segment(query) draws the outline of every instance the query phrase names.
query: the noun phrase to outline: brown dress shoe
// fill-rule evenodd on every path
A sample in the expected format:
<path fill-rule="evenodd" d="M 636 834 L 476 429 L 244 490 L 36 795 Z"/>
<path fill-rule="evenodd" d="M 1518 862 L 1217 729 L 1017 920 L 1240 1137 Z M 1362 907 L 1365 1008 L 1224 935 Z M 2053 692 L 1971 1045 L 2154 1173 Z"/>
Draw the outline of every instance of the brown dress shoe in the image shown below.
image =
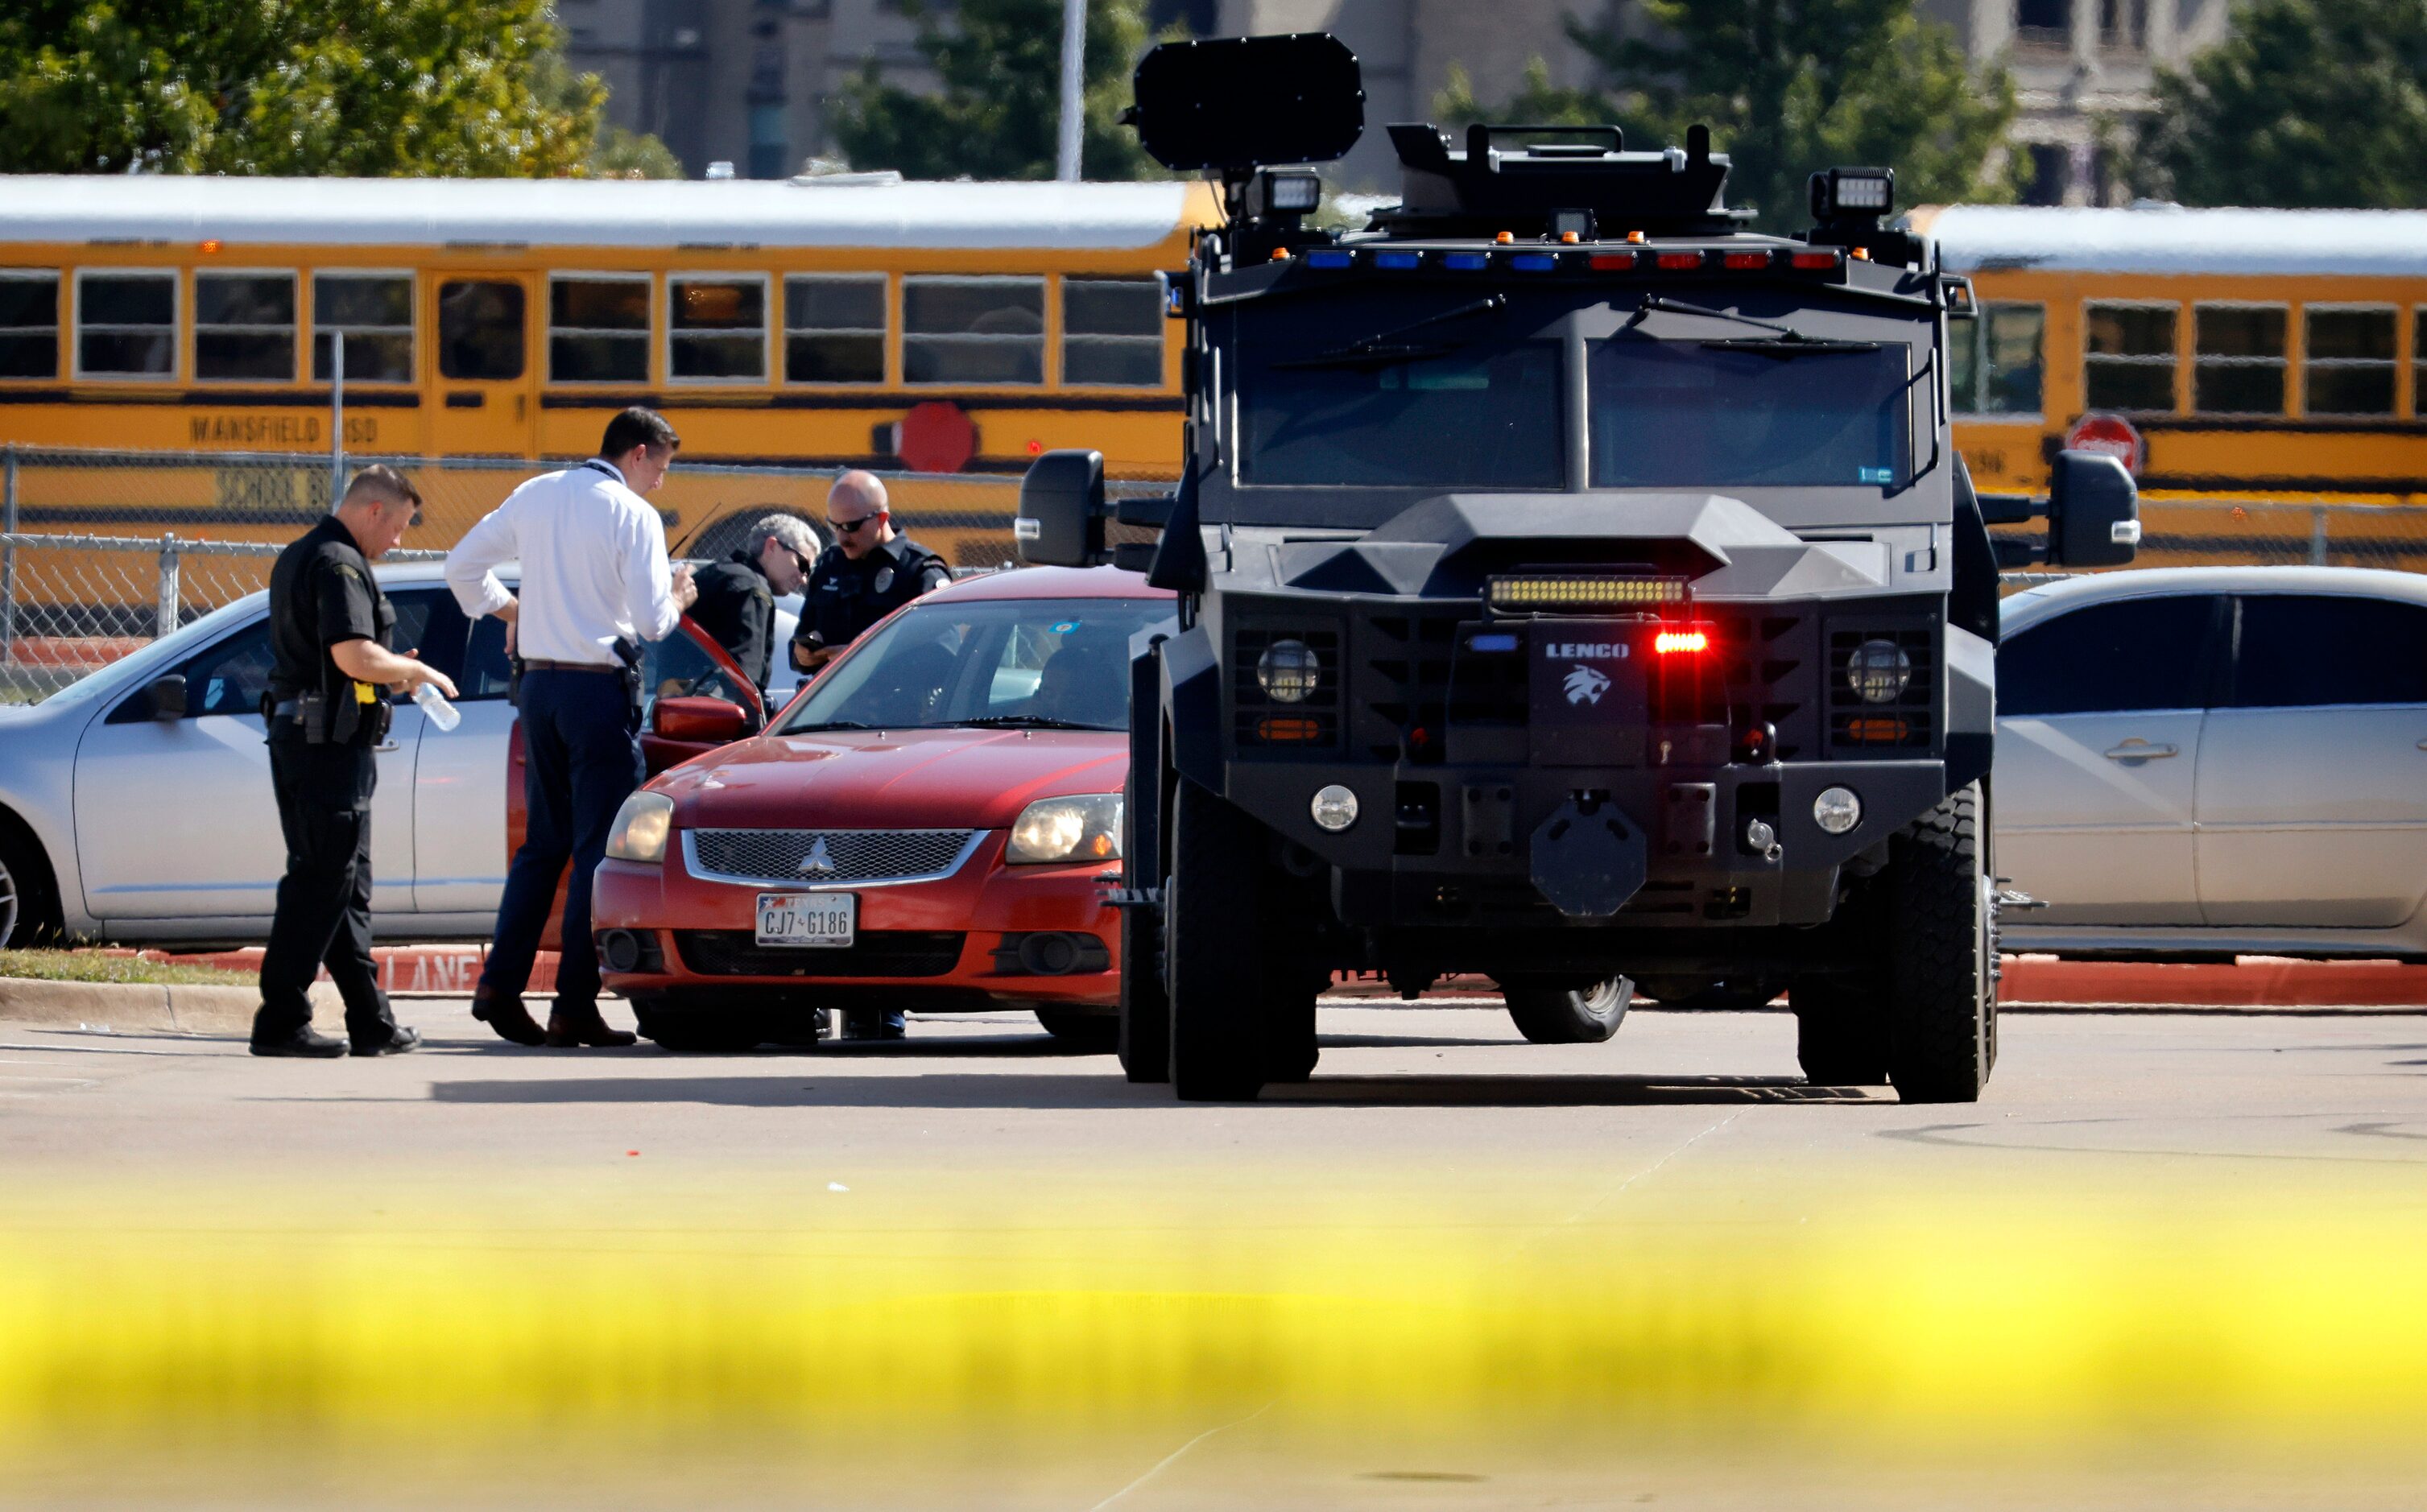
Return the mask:
<path fill-rule="evenodd" d="M 488 1023 L 502 1038 L 518 1045 L 536 1047 L 547 1043 L 547 1035 L 527 1011 L 518 996 L 488 998 L 476 993 L 471 1011 L 475 1018 Z"/>
<path fill-rule="evenodd" d="M 546 1044 L 557 1048 L 587 1047 L 592 1048 L 614 1048 L 634 1045 L 638 1039 L 634 1033 L 615 1030 L 606 1024 L 594 1003 L 578 1007 L 558 1006 L 553 1010 L 546 1033 Z"/>

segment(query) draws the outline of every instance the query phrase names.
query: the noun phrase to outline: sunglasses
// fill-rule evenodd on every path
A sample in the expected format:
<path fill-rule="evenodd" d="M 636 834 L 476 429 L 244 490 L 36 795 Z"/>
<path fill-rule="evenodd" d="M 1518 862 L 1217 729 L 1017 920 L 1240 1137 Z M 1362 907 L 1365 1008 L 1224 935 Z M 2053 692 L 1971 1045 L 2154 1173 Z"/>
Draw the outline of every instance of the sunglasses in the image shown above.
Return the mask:
<path fill-rule="evenodd" d="M 870 524 L 881 516 L 870 515 L 848 521 L 835 521 L 830 518 L 827 522 L 832 528 L 839 532 L 847 534 L 855 532 L 861 528 Z"/>

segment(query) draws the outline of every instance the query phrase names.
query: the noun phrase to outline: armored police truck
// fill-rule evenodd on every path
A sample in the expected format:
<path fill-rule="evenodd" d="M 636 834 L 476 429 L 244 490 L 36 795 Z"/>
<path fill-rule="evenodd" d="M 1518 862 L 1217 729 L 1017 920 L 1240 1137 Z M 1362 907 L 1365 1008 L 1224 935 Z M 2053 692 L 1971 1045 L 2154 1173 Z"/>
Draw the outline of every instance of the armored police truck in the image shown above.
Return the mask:
<path fill-rule="evenodd" d="M 1682 145 L 1631 151 L 1618 128 L 1391 125 L 1404 193 L 1360 232 L 1318 230 L 1316 175 L 1274 169 L 1344 154 L 1363 125 L 1356 58 L 1328 35 L 1166 44 L 1142 60 L 1131 120 L 1161 162 L 1220 178 L 1229 217 L 1167 280 L 1169 315 L 1185 322 L 1186 467 L 1174 497 L 1107 506 L 1096 453 L 1048 453 L 1026 479 L 1018 531 L 1032 561 L 1129 561 L 1181 595 L 1180 629 L 1137 655 L 1125 824 L 1122 1059 L 1132 1081 L 1169 1080 L 1183 1099 L 1244 1098 L 1314 1069 L 1316 997 L 1340 970 L 1378 973 L 1409 997 L 1451 972 L 1488 976 L 1528 1040 L 1606 1039 L 1639 989 L 1666 1002 L 1763 1001 L 1788 993 L 1804 1072 L 1817 1085 L 1890 1083 L 1909 1101 L 1976 1099 L 1995 1062 L 1997 885 L 1990 852 L 1998 562 L 2031 555 L 2077 566 L 2128 561 L 2139 531 L 2132 482 L 2111 458 L 2062 454 L 2048 501 L 1979 500 L 1948 437 L 1947 321 L 1972 315 L 1970 286 L 1889 221 L 1892 174 L 1839 168 L 1812 179 L 1813 227 L 1791 238 L 1755 234 L 1723 198 L 1729 161 L 1698 126 Z M 1992 539 L 1987 523 L 2045 514 L 2045 544 Z"/>

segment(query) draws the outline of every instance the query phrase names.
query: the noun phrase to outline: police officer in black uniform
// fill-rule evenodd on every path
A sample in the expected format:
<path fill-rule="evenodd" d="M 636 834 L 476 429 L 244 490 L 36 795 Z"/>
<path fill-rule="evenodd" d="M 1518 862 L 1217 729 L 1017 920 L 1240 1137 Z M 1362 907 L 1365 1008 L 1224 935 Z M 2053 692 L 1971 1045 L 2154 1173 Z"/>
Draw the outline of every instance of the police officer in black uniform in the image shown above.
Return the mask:
<path fill-rule="evenodd" d="M 951 581 L 950 569 L 940 556 L 892 529 L 885 487 L 872 474 L 851 470 L 832 484 L 826 504 L 827 522 L 837 544 L 821 554 L 809 575 L 802 616 L 792 647 L 794 666 L 805 672 L 816 671 L 892 610 Z"/>
<path fill-rule="evenodd" d="M 417 515 L 420 497 L 406 480 L 387 466 L 370 466 L 355 474 L 335 511 L 281 553 L 269 576 L 270 636 L 274 662 L 264 704 L 271 773 L 287 855 L 260 975 L 261 1002 L 250 1039 L 254 1055 L 316 1057 L 391 1055 L 417 1048 L 418 1034 L 395 1023 L 370 955 L 370 805 L 377 776 L 375 748 L 386 732 L 391 711 L 380 690 L 406 692 L 425 682 L 453 696 L 450 679 L 414 658 L 389 649 L 396 616 L 371 573 L 370 562 L 395 547 Z M 346 1040 L 313 1031 L 308 988 L 325 963 L 345 1003 Z"/>
<path fill-rule="evenodd" d="M 839 478 L 827 495 L 827 523 L 837 544 L 823 552 L 809 575 L 800 624 L 792 647 L 794 665 L 806 674 L 815 672 L 891 610 L 951 581 L 950 569 L 940 556 L 893 530 L 882 480 L 864 471 L 850 471 Z M 843 1033 L 848 1038 L 899 1039 L 907 1032 L 904 1016 L 901 1010 L 850 1009 L 843 1015 Z"/>
<path fill-rule="evenodd" d="M 771 513 L 754 523 L 742 548 L 734 552 L 728 561 L 701 570 L 693 577 L 698 593 L 689 615 L 734 658 L 762 692 L 767 688 L 774 656 L 775 599 L 801 590 L 820 547 L 805 522 L 790 514 Z"/>

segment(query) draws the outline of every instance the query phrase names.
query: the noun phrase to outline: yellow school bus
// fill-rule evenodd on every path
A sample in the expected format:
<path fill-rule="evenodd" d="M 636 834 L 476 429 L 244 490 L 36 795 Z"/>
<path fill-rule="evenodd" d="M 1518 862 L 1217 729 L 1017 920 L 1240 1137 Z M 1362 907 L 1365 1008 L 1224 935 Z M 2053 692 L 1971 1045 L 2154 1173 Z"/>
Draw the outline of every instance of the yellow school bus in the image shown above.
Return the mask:
<path fill-rule="evenodd" d="M 172 488 L 96 474 L 72 488 L 103 502 L 158 497 L 140 526 L 232 539 L 272 533 L 314 506 L 308 473 L 236 463 L 236 454 L 325 452 L 332 447 L 332 357 L 343 333 L 343 449 L 354 455 L 493 461 L 502 479 L 522 465 L 588 455 L 613 412 L 638 402 L 665 412 L 684 439 L 684 463 L 801 468 L 857 466 L 1000 478 L 988 505 L 1008 519 L 1009 484 L 1039 451 L 1083 444 L 1104 451 L 1112 477 L 1174 478 L 1180 458 L 1179 328 L 1165 318 L 1157 270 L 1184 266 L 1193 235 L 1217 217 L 1204 184 L 921 184 L 861 175 L 782 181 L 652 182 L 10 176 L 0 190 L 0 440 L 19 447 L 227 453 L 231 463 Z M 814 513 L 818 490 L 774 477 L 668 489 L 687 536 L 733 511 L 778 506 Z M 414 543 L 445 545 L 503 491 L 484 485 Z M 62 504 L 25 528 L 106 528 Z"/>
<path fill-rule="evenodd" d="M 1983 493 L 2044 493 L 2050 458 L 2086 415 L 2109 435 L 2138 438 L 2136 467 L 2145 498 L 2412 504 L 2427 500 L 2427 396 L 2419 378 L 2427 357 L 2427 212 L 2201 210 L 2167 205 L 2126 210 L 1960 206 L 1916 211 L 1914 228 L 1936 239 L 1946 268 L 1972 276 L 1981 318 L 1950 328 L 1956 440 Z"/>

